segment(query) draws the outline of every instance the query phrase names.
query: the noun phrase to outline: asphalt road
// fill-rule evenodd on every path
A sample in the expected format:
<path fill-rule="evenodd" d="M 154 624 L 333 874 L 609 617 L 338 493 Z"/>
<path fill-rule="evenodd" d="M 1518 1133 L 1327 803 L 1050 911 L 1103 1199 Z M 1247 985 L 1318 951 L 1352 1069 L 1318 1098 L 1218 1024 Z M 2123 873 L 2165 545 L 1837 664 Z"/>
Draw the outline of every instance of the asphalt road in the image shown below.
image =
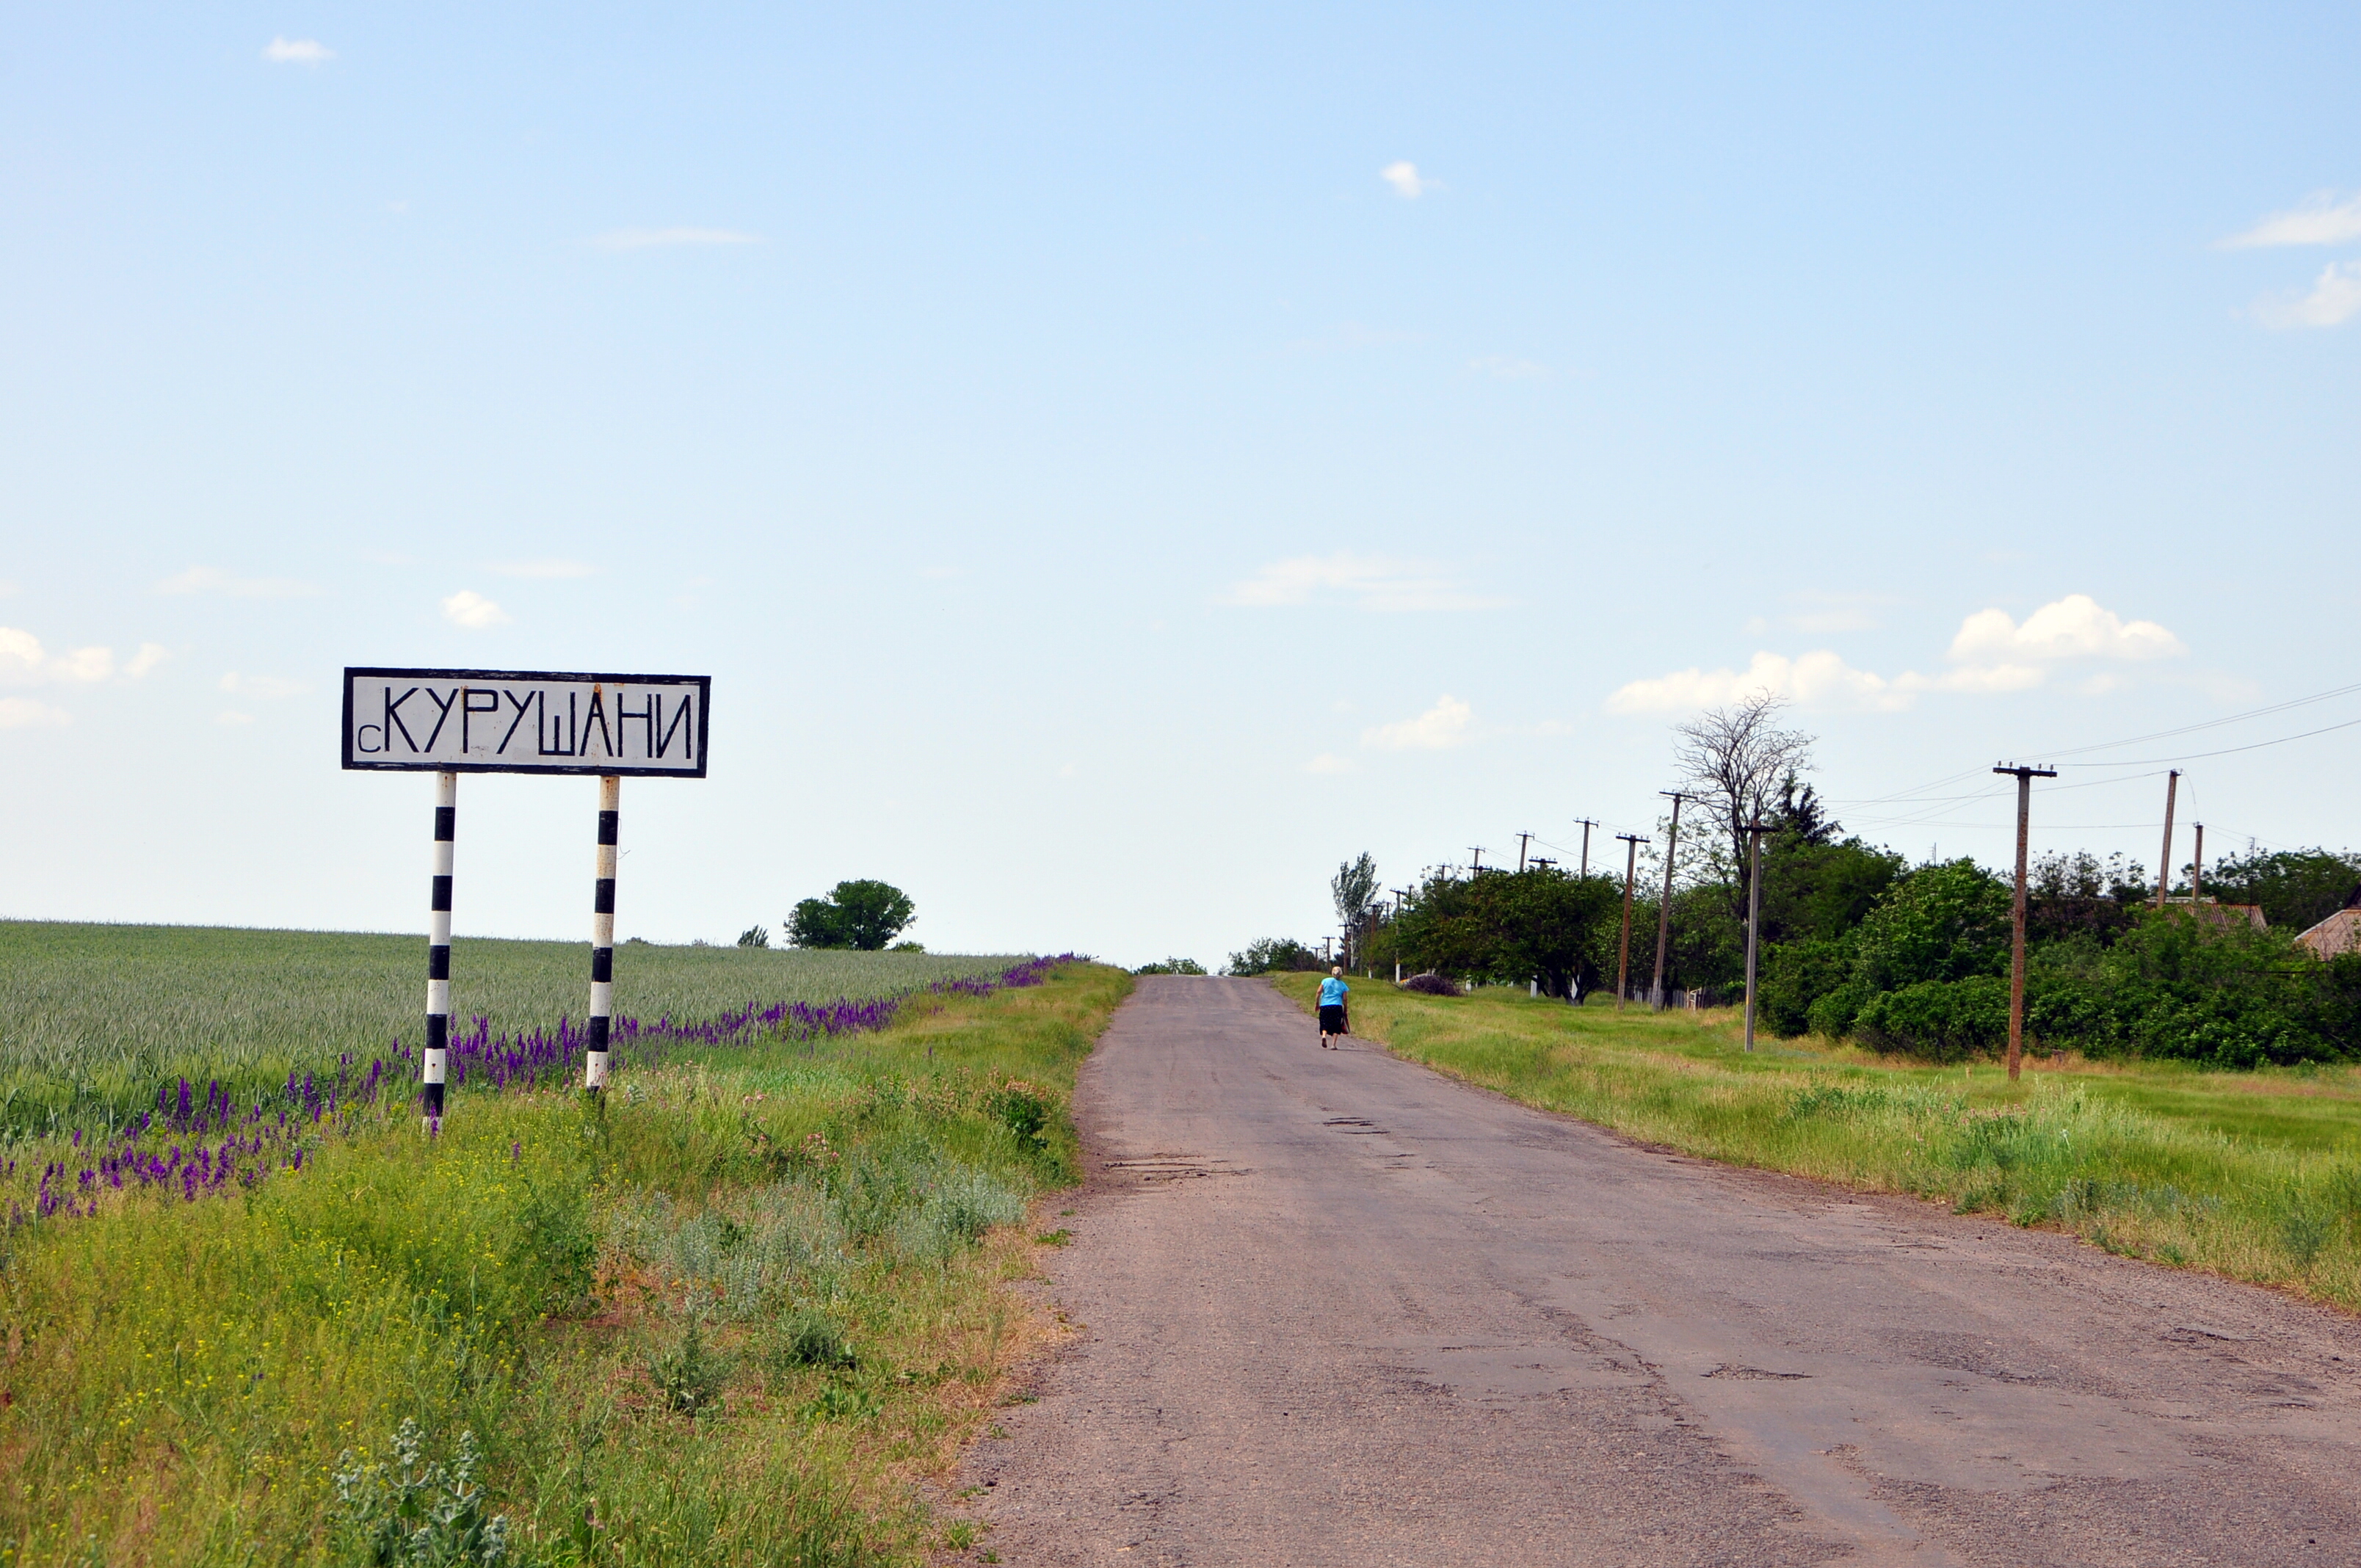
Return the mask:
<path fill-rule="evenodd" d="M 1321 1051 L 1312 1022 L 1259 981 L 1146 978 L 1086 1068 L 1078 1103 L 1092 1169 L 1048 1287 L 1082 1329 L 966 1463 L 985 1546 L 1008 1564 L 1814 1564 L 2361 1563 L 2361 1324 L 2267 1292 L 2115 1258 L 2062 1237 L 1690 1159 L 1514 1104 L 1364 1047 Z"/>

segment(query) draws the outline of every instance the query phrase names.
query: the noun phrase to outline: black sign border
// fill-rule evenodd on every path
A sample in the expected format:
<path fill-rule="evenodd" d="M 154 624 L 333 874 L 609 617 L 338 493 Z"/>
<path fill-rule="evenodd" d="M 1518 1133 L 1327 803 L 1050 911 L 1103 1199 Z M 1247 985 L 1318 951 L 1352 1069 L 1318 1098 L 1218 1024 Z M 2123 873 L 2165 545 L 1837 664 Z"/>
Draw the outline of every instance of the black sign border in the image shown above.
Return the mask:
<path fill-rule="evenodd" d="M 365 666 L 346 666 L 344 670 L 341 702 L 340 755 L 346 771 L 464 773 L 701 779 L 707 776 L 710 708 L 710 676 Z M 389 677 L 415 680 L 505 682 L 593 683 L 630 686 L 696 686 L 699 696 L 697 769 L 645 769 L 613 764 L 522 766 L 486 762 L 378 762 L 356 761 L 349 751 L 354 734 L 353 690 L 356 680 Z"/>

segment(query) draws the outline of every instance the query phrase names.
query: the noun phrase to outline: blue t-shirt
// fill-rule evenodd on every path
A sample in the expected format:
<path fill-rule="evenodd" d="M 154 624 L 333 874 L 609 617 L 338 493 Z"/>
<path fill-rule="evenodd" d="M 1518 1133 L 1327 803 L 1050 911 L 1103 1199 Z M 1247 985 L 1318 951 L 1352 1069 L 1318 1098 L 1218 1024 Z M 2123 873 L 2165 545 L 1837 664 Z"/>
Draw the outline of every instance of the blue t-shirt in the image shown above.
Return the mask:
<path fill-rule="evenodd" d="M 1329 976 L 1322 981 L 1319 994 L 1319 1006 L 1340 1006 L 1344 1004 L 1348 988 L 1340 977 Z"/>

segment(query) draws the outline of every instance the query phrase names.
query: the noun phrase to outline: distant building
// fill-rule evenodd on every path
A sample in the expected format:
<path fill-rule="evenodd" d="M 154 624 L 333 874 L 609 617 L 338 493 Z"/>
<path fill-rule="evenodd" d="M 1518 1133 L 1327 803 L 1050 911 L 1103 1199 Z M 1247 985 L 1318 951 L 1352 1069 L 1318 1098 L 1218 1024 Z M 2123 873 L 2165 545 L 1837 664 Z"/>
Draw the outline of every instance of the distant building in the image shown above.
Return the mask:
<path fill-rule="evenodd" d="M 2351 952 L 2361 951 L 2361 908 L 2347 906 L 2298 935 L 2297 941 L 2323 959 Z"/>
<path fill-rule="evenodd" d="M 2259 905 L 2225 905 L 2208 899 L 2192 904 L 2186 900 L 2171 900 L 2168 907 L 2188 911 L 2207 925 L 2224 929 L 2241 926 L 2258 931 L 2268 929 L 2268 921 Z"/>

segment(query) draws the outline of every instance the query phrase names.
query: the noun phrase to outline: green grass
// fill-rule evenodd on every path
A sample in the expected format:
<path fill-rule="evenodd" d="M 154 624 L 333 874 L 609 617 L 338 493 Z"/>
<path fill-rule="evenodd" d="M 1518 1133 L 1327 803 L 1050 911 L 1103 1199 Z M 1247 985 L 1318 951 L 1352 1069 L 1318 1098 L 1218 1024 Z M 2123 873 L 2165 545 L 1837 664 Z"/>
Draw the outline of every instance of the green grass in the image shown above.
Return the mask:
<path fill-rule="evenodd" d="M 178 1078 L 223 1080 L 241 1092 L 335 1062 L 343 1052 L 367 1063 L 398 1037 L 416 1045 L 423 1032 L 425 938 L 416 936 L 0 921 L 0 1138 L 150 1107 L 158 1086 Z M 746 1003 L 870 998 L 1005 968 L 1013 958 L 625 945 L 616 953 L 614 1005 L 622 1015 L 701 1019 Z M 454 1017 L 489 1016 L 497 1029 L 582 1016 L 588 1000 L 588 944 L 458 938 L 453 945 Z"/>
<path fill-rule="evenodd" d="M 1077 1151 L 1064 1109 L 1077 1067 L 1131 981 L 1118 970 L 1072 962 L 1039 987 L 917 1000 L 882 1034 L 677 1054 L 661 1068 L 620 1071 L 601 1110 L 570 1091 L 457 1094 L 441 1138 L 424 1139 L 404 1104 L 351 1113 L 302 1171 L 195 1203 L 154 1190 L 104 1193 L 100 1215 L 17 1229 L 0 1265 L 0 1560 L 26 1564 L 366 1562 L 365 1531 L 337 1513 L 339 1492 L 389 1496 L 388 1449 L 414 1420 L 428 1459 L 452 1460 L 466 1431 L 482 1451 L 480 1516 L 503 1516 L 512 1562 L 560 1564 L 905 1563 L 921 1561 L 941 1534 L 915 1491 L 990 1414 L 1011 1362 L 1052 1328 L 1005 1285 L 1031 1268 L 1029 1200 L 1074 1179 Z M 701 982 L 796 973 L 774 955 L 703 970 L 704 954 L 671 971 L 679 996 Z M 323 963 L 311 983 L 338 988 L 337 945 L 373 962 L 364 939 L 271 939 Z"/>
<path fill-rule="evenodd" d="M 1503 989 L 1456 998 L 1430 998 L 1361 980 L 1353 990 L 1353 1028 L 1406 1058 L 1524 1101 L 1648 1140 L 1718 1159 L 1946 1202 L 1959 1211 L 2062 1228 L 2116 1252 L 2283 1288 L 2351 1310 L 2361 1310 L 2361 1068 L 2209 1072 L 2181 1065 L 2030 1061 L 2015 1085 L 1994 1061 L 1931 1068 L 1819 1042 L 1763 1039 L 1747 1055 L 1733 1012 L 1653 1014 L 1604 1003 L 1577 1009 Z M 1318 976 L 1279 976 L 1280 991 L 1309 1010 Z"/>

